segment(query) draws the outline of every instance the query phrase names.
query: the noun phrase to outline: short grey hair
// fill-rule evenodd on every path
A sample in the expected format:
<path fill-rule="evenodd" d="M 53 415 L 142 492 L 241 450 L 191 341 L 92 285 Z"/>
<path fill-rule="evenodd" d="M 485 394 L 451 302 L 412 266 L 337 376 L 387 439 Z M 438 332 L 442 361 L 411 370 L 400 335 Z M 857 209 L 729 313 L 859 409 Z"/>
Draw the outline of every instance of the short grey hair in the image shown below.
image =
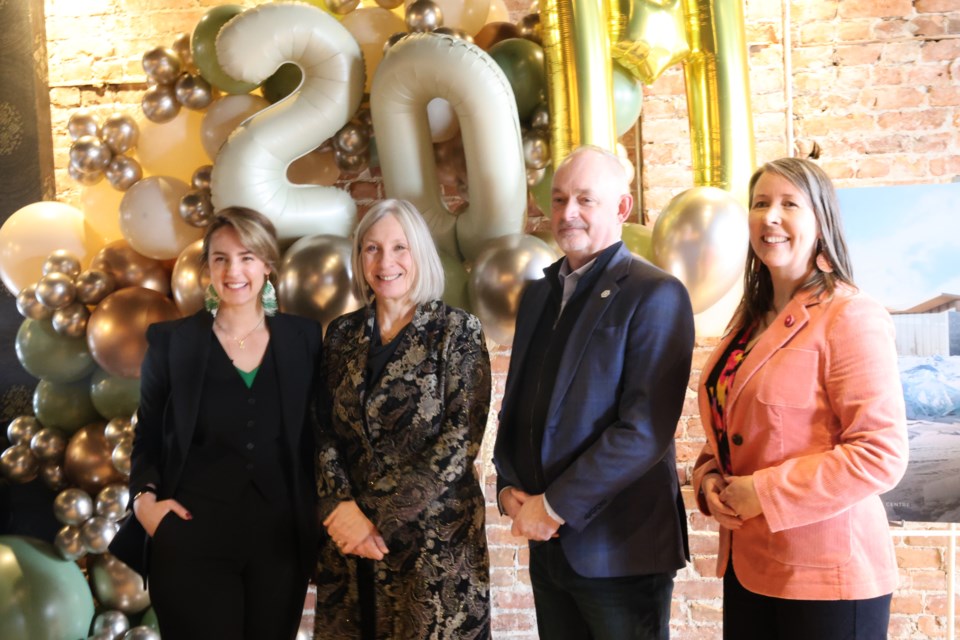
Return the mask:
<path fill-rule="evenodd" d="M 554 175 L 573 161 L 575 157 L 588 153 L 591 153 L 599 156 L 606 161 L 613 173 L 612 177 L 616 179 L 622 189 L 622 193 L 630 193 L 630 185 L 627 172 L 621 157 L 606 149 L 596 145 L 588 144 L 578 146 L 574 149 L 559 163 L 554 172 Z"/>
<path fill-rule="evenodd" d="M 370 305 L 374 298 L 373 291 L 363 274 L 362 253 L 362 243 L 365 236 L 374 225 L 388 216 L 393 216 L 400 224 L 406 236 L 410 253 L 416 268 L 415 279 L 410 292 L 411 301 L 418 305 L 441 298 L 444 291 L 445 281 L 443 266 L 429 229 L 421 213 L 408 201 L 397 199 L 387 199 L 377 203 L 366 212 L 353 234 L 351 261 L 355 293 L 365 305 Z"/>

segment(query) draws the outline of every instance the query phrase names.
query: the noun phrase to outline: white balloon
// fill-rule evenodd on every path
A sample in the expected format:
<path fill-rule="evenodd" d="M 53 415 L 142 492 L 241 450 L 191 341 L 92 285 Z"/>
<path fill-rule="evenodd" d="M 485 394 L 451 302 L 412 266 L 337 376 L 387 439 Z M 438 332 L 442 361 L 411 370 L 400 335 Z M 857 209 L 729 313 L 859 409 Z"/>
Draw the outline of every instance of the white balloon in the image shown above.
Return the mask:
<path fill-rule="evenodd" d="M 506 5 L 505 0 L 490 0 L 490 4 L 485 23 L 486 24 L 493 22 L 511 22 L 509 10 Z"/>
<path fill-rule="evenodd" d="M 433 98 L 427 105 L 427 112 L 431 135 L 431 139 L 435 143 L 448 141 L 460 133 L 459 121 L 453 108 L 448 101 L 441 98 Z"/>
<path fill-rule="evenodd" d="M 139 181 L 125 193 L 120 206 L 120 227 L 124 237 L 135 251 L 144 256 L 158 260 L 176 259 L 184 248 L 203 236 L 204 230 L 190 225 L 179 215 L 179 200 L 191 189 L 185 182 L 166 176 L 152 176 Z"/>
<path fill-rule="evenodd" d="M 381 63 L 373 84 L 371 106 L 385 190 L 389 197 L 409 200 L 424 214 L 439 249 L 452 256 L 473 260 L 486 240 L 522 231 L 526 215 L 527 187 L 520 128 L 513 91 L 499 66 L 479 47 L 451 37 L 433 34 L 411 34 L 392 47 Z M 447 100 L 453 107 L 459 120 L 466 158 L 470 205 L 456 217 L 444 207 L 436 168 L 427 111 L 427 102 L 438 97 Z"/>
<path fill-rule="evenodd" d="M 352 117 L 359 107 L 364 85 L 363 61 L 357 41 L 337 20 L 317 7 L 303 4 L 265 4 L 246 11 L 229 22 L 217 37 L 217 56 L 225 71 L 240 81 L 261 83 L 286 62 L 296 63 L 303 70 L 304 78 L 299 90 L 241 124 L 221 149 L 212 172 L 211 189 L 215 207 L 242 206 L 257 210 L 271 218 L 282 241 L 320 233 L 348 235 L 356 223 L 356 205 L 348 193 L 332 187 L 292 184 L 287 177 L 287 168 L 294 160 L 318 147 Z"/>

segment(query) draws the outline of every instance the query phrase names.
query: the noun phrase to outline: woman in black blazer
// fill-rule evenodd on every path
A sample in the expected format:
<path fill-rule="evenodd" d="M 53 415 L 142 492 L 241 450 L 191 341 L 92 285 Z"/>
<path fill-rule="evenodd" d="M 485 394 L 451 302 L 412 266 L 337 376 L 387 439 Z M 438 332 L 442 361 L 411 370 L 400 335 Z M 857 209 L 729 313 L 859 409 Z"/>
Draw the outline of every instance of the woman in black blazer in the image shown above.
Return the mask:
<path fill-rule="evenodd" d="M 202 256 L 211 278 L 206 310 L 184 319 L 152 325 L 147 332 L 149 346 L 142 368 L 138 425 L 134 440 L 130 484 L 135 516 L 148 534 L 149 591 L 164 638 L 242 638 L 250 640 L 289 639 L 295 637 L 316 555 L 316 519 L 312 409 L 315 376 L 321 353 L 321 329 L 317 322 L 277 313 L 274 287 L 279 253 L 273 224 L 259 213 L 238 207 L 220 211 L 206 232 Z"/>

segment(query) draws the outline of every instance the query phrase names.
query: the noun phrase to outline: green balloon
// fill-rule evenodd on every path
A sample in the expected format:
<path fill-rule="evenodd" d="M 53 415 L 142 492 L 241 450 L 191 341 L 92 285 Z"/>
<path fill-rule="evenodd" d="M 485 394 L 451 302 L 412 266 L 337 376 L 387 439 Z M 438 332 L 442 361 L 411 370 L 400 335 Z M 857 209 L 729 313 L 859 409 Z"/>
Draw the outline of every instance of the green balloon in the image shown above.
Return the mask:
<path fill-rule="evenodd" d="M 291 63 L 285 63 L 279 67 L 275 73 L 265 80 L 261 88 L 263 97 L 272 104 L 278 102 L 294 92 L 299 86 L 303 78 L 303 73 L 298 65 Z"/>
<path fill-rule="evenodd" d="M 534 200 L 545 217 L 550 218 L 552 211 L 552 182 L 554 174 L 554 170 L 552 164 L 546 168 L 546 173 L 538 184 L 531 188 L 530 192 L 533 196 Z"/>
<path fill-rule="evenodd" d="M 94 604 L 91 592 L 82 572 L 75 562 L 63 559 L 51 544 L 36 539 L 18 536 L 0 536 L 0 638 L 7 640 L 71 640 L 87 637 L 94 614 Z"/>
<path fill-rule="evenodd" d="M 621 136 L 631 129 L 641 115 L 643 92 L 642 83 L 638 80 L 617 62 L 613 62 L 613 98 L 615 113 L 616 136 Z"/>
<path fill-rule="evenodd" d="M 649 261 L 653 261 L 653 247 L 652 238 L 653 232 L 652 228 L 640 224 L 632 223 L 624 223 L 622 227 L 622 239 L 626 247 L 633 253 Z"/>
<path fill-rule="evenodd" d="M 199 21 L 192 35 L 191 46 L 194 62 L 202 77 L 216 87 L 229 94 L 247 94 L 259 85 L 239 81 L 230 76 L 221 66 L 217 56 L 216 45 L 216 38 L 220 30 L 229 20 L 243 12 L 246 8 L 236 5 L 222 5 L 210 9 Z"/>
<path fill-rule="evenodd" d="M 36 417 L 45 427 L 56 428 L 71 434 L 83 426 L 101 419 L 91 400 L 90 393 L 90 379 L 85 379 L 79 382 L 63 383 L 55 383 L 43 380 L 37 385 L 33 399 L 33 406 Z"/>
<path fill-rule="evenodd" d="M 449 255 L 441 251 L 439 254 L 445 277 L 445 286 L 442 298 L 446 304 L 470 311 L 467 287 L 469 277 L 460 259 Z"/>
<path fill-rule="evenodd" d="M 72 382 L 88 376 L 95 368 L 96 364 L 89 352 L 85 337 L 74 338 L 58 335 L 49 320 L 39 320 L 25 319 L 18 330 L 15 342 L 15 348 L 18 359 L 26 371 L 37 378 L 54 382 Z"/>
<path fill-rule="evenodd" d="M 159 627 L 156 613 L 152 605 L 143 615 L 140 621 L 140 626 L 148 626 L 159 633 Z"/>
<path fill-rule="evenodd" d="M 504 73 L 514 92 L 520 121 L 526 121 L 537 105 L 546 101 L 546 81 L 543 49 L 535 43 L 524 38 L 510 38 L 499 42 L 491 47 L 488 52 Z"/>
<path fill-rule="evenodd" d="M 101 369 L 97 369 L 91 378 L 90 395 L 92 403 L 98 413 L 106 419 L 121 418 L 128 418 L 138 409 L 140 388 L 140 380 L 136 378 L 126 378 L 118 376 L 113 376 Z"/>

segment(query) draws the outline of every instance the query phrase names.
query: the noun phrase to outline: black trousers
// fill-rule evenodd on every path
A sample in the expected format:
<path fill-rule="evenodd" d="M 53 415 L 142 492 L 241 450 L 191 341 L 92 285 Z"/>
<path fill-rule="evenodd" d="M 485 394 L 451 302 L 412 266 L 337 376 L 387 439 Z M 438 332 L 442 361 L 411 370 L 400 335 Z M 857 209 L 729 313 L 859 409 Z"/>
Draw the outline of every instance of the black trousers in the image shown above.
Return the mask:
<path fill-rule="evenodd" d="M 888 631 L 892 594 L 861 600 L 791 600 L 760 595 L 746 590 L 738 581 L 731 561 L 724 576 L 723 638 L 729 640 L 886 640 Z"/>
<path fill-rule="evenodd" d="M 610 578 L 590 578 L 579 575 L 571 567 L 558 540 L 530 545 L 530 572 L 536 610 L 539 635 L 543 640 L 667 640 L 669 635 L 670 606 L 675 572 L 658 574 Z"/>
<path fill-rule="evenodd" d="M 252 640 L 290 640 L 296 636 L 302 614 L 308 578 L 302 573 L 295 523 L 291 509 L 284 505 L 278 508 L 268 503 L 251 485 L 237 503 L 227 505 L 183 490 L 176 497 L 194 517 L 185 521 L 172 512 L 165 516 L 156 530 L 152 545 L 148 587 L 163 638 L 179 640 L 222 638 Z"/>

